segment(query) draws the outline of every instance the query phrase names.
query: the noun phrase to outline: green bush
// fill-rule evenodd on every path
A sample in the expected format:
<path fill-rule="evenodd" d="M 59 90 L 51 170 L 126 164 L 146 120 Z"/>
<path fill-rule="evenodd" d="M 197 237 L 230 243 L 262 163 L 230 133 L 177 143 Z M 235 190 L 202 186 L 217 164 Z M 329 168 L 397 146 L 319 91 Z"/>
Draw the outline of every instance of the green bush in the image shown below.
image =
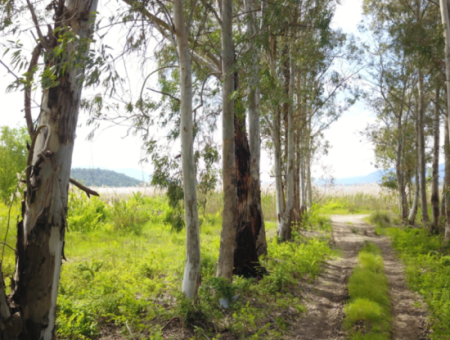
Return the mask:
<path fill-rule="evenodd" d="M 392 220 L 390 214 L 386 213 L 387 212 L 376 211 L 369 216 L 369 222 L 374 225 L 381 228 L 386 228 L 391 226 L 392 224 Z"/>
<path fill-rule="evenodd" d="M 103 201 L 101 201 L 98 197 L 94 196 L 90 199 L 78 190 L 69 192 L 68 211 L 67 221 L 69 231 L 87 232 L 102 228 L 106 217 L 106 207 Z"/>

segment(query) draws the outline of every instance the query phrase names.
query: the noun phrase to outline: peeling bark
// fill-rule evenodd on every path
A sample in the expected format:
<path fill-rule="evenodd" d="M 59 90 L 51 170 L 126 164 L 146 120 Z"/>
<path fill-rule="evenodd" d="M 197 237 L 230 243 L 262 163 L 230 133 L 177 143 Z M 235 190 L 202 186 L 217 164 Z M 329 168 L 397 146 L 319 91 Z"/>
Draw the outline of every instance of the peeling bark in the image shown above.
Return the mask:
<path fill-rule="evenodd" d="M 26 181 L 27 187 L 23 204 L 23 220 L 18 224 L 17 239 L 16 269 L 13 280 L 13 287 L 10 298 L 14 318 L 20 318 L 22 330 L 18 337 L 10 336 L 4 339 L 40 339 L 44 340 L 55 339 L 56 304 L 60 273 L 66 223 L 68 192 L 71 164 L 82 86 L 80 80 L 83 76 L 84 68 L 73 68 L 57 79 L 60 85 L 44 90 L 38 127 L 34 134 L 28 160 Z M 89 50 L 89 40 L 93 23 L 91 13 L 96 11 L 97 1 L 84 1 L 66 0 L 64 8 L 57 8 L 55 16 L 55 26 L 61 29 L 56 36 L 64 32 L 66 26 L 79 38 L 75 41 L 67 44 L 67 56 L 79 51 L 81 58 L 85 58 Z M 44 45 L 48 48 L 54 48 L 57 43 L 55 37 Z M 46 66 L 51 66 L 59 62 L 48 58 Z"/>

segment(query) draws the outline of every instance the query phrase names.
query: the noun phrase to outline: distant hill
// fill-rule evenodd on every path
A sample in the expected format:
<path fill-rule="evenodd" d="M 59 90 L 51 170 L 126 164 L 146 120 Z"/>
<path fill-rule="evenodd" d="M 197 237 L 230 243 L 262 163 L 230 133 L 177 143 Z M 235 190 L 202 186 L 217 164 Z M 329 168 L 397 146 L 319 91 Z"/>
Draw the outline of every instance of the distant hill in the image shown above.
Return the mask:
<path fill-rule="evenodd" d="M 76 180 L 83 183 L 88 186 L 97 186 L 120 187 L 128 187 L 140 185 L 142 181 L 136 179 L 114 171 L 101 169 L 95 169 L 75 168 L 71 168 L 71 177 Z"/>
<path fill-rule="evenodd" d="M 364 176 L 359 176 L 347 178 L 339 178 L 335 179 L 335 184 L 342 185 L 368 184 L 373 183 L 379 183 L 385 173 L 391 171 L 395 172 L 395 168 L 392 168 L 388 170 L 378 170 Z M 443 181 L 445 174 L 445 164 L 439 164 L 439 182 Z M 428 174 L 430 174 L 431 168 L 428 168 Z"/>
<path fill-rule="evenodd" d="M 145 171 L 132 168 L 113 168 L 115 169 L 111 169 L 116 172 L 121 173 L 127 176 L 138 180 L 141 182 L 150 182 L 152 177 L 149 173 L 145 172 Z"/>

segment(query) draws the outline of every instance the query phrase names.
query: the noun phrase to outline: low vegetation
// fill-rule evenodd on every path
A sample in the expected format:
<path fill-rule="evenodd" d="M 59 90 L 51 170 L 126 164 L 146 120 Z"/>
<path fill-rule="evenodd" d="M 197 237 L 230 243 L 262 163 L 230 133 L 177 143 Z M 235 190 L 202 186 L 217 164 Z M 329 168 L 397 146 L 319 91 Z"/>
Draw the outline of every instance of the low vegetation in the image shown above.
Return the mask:
<path fill-rule="evenodd" d="M 431 235 L 424 229 L 396 226 L 391 221 L 390 215 L 384 212 L 375 212 L 370 216 L 370 220 L 378 229 L 380 233 L 386 234 L 392 239 L 394 248 L 404 263 L 407 283 L 410 288 L 422 295 L 427 305 L 430 316 L 429 323 L 433 332 L 430 338 L 441 340 L 450 339 L 450 325 L 448 321 L 450 318 L 450 291 L 449 287 L 450 277 L 450 252 L 448 248 L 444 248 L 442 235 Z"/>
<path fill-rule="evenodd" d="M 78 192 L 71 192 L 69 201 L 68 230 L 66 237 L 65 257 L 58 298 L 58 314 L 57 327 L 59 339 L 96 339 L 102 335 L 117 332 L 136 338 L 160 339 L 164 338 L 181 339 L 188 333 L 190 337 L 218 339 L 228 334 L 241 339 L 260 338 L 279 339 L 306 309 L 302 304 L 300 282 L 313 280 L 320 272 L 323 261 L 334 254 L 329 244 L 330 223 L 328 219 L 311 212 L 304 221 L 306 230 L 314 231 L 315 238 L 308 238 L 297 230 L 291 242 L 277 243 L 275 222 L 265 222 L 269 237 L 268 254 L 262 263 L 269 272 L 256 280 L 237 277 L 232 285 L 215 277 L 220 238 L 221 218 L 219 209 L 213 212 L 212 208 L 201 216 L 202 282 L 197 303 L 188 302 L 179 294 L 185 257 L 185 234 L 172 229 L 170 222 L 171 209 L 163 196 L 149 197 L 136 193 L 126 199 L 110 197 L 107 201 L 93 196 L 90 200 Z M 9 278 L 14 273 L 14 252 L 7 248 L 4 257 L 4 270 Z M 14 245 L 16 217 L 19 213 L 18 205 L 14 205 L 7 244 Z M 1 234 L 5 234 L 8 206 L 0 205 Z M 228 308 L 221 307 L 220 300 L 226 298 L 230 304 Z"/>
<path fill-rule="evenodd" d="M 349 331 L 350 339 L 355 340 L 387 340 L 391 338 L 390 333 L 391 326 L 390 305 L 388 290 L 388 284 L 386 276 L 384 272 L 384 266 L 380 249 L 372 243 L 366 243 L 364 247 L 358 254 L 358 263 L 349 279 L 348 288 L 350 300 L 345 309 L 344 327 Z"/>

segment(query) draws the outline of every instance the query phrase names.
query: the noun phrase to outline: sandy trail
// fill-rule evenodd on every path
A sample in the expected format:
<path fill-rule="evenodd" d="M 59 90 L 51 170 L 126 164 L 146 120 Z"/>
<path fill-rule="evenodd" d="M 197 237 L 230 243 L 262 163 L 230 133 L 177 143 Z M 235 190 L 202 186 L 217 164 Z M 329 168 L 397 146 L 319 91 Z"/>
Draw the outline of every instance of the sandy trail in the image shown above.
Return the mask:
<path fill-rule="evenodd" d="M 348 297 L 347 286 L 348 279 L 357 261 L 357 255 L 359 250 L 367 240 L 378 245 L 381 249 L 384 261 L 386 274 L 389 283 L 392 308 L 393 329 L 391 338 L 395 340 L 417 340 L 428 339 L 427 334 L 426 319 L 427 313 L 424 304 L 419 295 L 409 290 L 405 283 L 403 266 L 392 248 L 389 238 L 385 236 L 378 236 L 373 232 L 373 227 L 363 222 L 364 215 L 336 215 L 332 217 L 333 233 L 333 241 L 337 249 L 341 250 L 342 256 L 326 263 L 323 272 L 315 282 L 305 287 L 303 293 L 307 311 L 302 319 L 292 327 L 289 333 L 294 335 L 288 339 L 317 340 L 335 340 L 346 339 L 346 334 L 342 330 L 343 310 L 344 304 Z"/>

